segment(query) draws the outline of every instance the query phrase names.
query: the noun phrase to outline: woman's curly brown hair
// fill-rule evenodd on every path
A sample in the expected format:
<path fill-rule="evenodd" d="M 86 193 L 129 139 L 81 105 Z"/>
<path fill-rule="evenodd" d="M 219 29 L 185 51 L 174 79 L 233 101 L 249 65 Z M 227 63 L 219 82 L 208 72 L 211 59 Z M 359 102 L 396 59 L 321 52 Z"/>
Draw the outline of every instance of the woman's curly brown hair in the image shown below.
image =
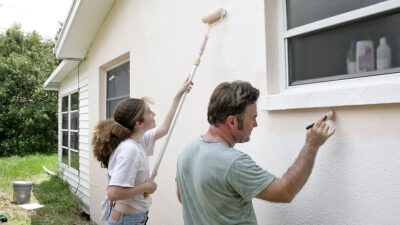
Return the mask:
<path fill-rule="evenodd" d="M 108 168 L 108 164 L 110 156 L 121 142 L 125 140 L 131 136 L 134 132 L 135 125 L 137 121 L 143 122 L 143 117 L 145 109 L 145 103 L 143 99 L 130 98 L 122 101 L 118 104 L 115 110 L 113 118 L 107 120 L 101 121 L 96 125 L 92 140 L 93 152 L 97 160 L 101 162 L 101 166 L 104 168 Z"/>

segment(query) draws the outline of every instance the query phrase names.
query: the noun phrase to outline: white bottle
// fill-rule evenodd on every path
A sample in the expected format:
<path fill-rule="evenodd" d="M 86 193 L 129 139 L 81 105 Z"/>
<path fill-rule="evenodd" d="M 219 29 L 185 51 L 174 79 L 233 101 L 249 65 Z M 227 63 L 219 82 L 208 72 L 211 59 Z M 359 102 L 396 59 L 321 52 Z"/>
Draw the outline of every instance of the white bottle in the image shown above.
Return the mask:
<path fill-rule="evenodd" d="M 391 67 L 391 50 L 389 46 L 387 45 L 385 36 L 384 38 L 383 36 L 381 39 L 380 37 L 380 44 L 377 49 L 377 70 L 381 70 L 388 69 Z"/>

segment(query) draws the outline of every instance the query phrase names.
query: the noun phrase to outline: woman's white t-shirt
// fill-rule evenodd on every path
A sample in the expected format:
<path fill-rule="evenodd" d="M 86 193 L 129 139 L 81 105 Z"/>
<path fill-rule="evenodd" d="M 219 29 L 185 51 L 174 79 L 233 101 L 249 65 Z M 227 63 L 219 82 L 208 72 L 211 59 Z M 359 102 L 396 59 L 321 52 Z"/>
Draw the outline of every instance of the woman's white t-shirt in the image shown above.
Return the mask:
<path fill-rule="evenodd" d="M 145 133 L 139 143 L 130 138 L 123 141 L 118 145 L 116 149 L 111 155 L 109 159 L 107 174 L 107 188 L 112 185 L 124 187 L 133 187 L 136 185 L 144 183 L 148 180 L 150 174 L 148 156 L 153 155 L 155 142 L 154 138 L 157 129 L 153 128 Z M 118 202 L 124 203 L 141 212 L 147 212 L 152 202 L 151 197 L 144 197 L 144 195 L 140 194 L 124 200 L 119 200 Z"/>

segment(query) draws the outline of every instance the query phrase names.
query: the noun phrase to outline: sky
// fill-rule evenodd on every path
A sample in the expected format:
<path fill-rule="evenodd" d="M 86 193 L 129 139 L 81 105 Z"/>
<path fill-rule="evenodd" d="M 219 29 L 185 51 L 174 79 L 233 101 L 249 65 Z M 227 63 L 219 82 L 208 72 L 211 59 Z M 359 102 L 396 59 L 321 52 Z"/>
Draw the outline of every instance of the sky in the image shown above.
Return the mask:
<path fill-rule="evenodd" d="M 70 8 L 73 0 L 0 0 L 0 33 L 3 33 L 15 23 L 19 23 L 24 32 L 31 32 L 35 30 L 43 37 L 51 39 L 54 39 L 55 35 L 60 26 L 59 22 L 64 23 Z"/>

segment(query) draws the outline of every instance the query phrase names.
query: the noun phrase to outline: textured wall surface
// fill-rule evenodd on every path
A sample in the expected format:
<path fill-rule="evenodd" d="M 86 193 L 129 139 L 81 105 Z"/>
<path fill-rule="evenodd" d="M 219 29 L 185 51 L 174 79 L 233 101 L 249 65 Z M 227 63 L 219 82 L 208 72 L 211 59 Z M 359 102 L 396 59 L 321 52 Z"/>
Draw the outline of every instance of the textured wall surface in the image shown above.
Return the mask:
<path fill-rule="evenodd" d="M 400 121 L 397 117 L 400 113 L 400 104 L 384 105 L 336 108 L 336 120 L 328 122 L 337 128 L 337 132 L 320 148 L 311 177 L 292 203 L 288 204 L 282 204 L 270 203 L 258 200 L 254 201 L 259 223 L 264 224 L 398 224 L 400 205 L 400 177 L 398 173 L 400 169 Z M 259 120 L 260 127 L 253 131 L 252 141 L 248 144 L 239 147 L 252 156 L 260 165 L 276 175 L 281 176 L 293 162 L 297 156 L 305 140 L 305 133 L 304 126 L 324 112 L 324 110 L 293 110 L 284 112 L 266 113 Z"/>

